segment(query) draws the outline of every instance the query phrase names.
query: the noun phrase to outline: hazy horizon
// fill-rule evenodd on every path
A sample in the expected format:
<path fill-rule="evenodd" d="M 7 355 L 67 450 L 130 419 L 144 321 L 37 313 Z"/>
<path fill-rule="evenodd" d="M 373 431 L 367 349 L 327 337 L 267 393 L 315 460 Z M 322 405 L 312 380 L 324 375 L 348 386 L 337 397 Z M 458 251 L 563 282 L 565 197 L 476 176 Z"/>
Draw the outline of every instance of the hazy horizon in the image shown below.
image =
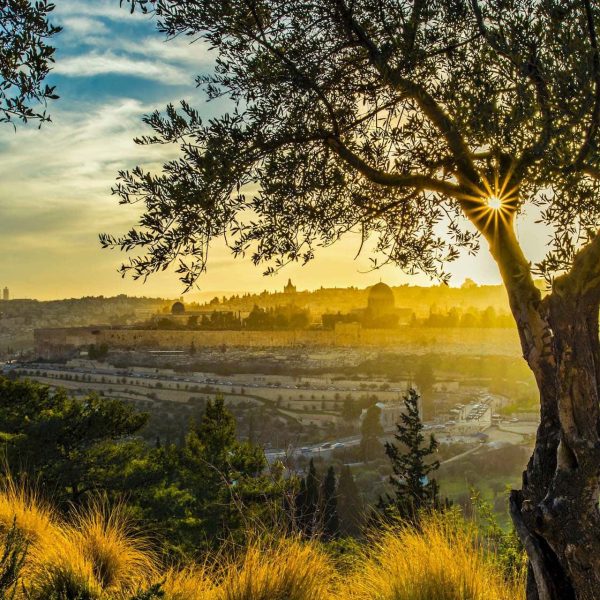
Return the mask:
<path fill-rule="evenodd" d="M 193 290 L 185 294 L 151 294 L 145 293 L 143 288 L 137 293 L 126 293 L 129 298 L 155 298 L 169 300 L 183 298 L 186 303 L 201 303 L 209 301 L 216 296 L 220 298 L 224 296 L 229 297 L 236 295 L 253 294 L 259 294 L 265 291 L 272 293 L 282 293 L 284 284 L 280 286 L 268 286 L 257 290 L 227 289 Z M 434 282 L 416 283 L 412 282 L 392 283 L 382 277 L 366 285 L 353 285 L 337 286 L 321 285 L 314 287 L 301 287 L 294 278 L 287 278 L 284 283 L 290 279 L 296 285 L 298 293 L 305 292 L 311 293 L 323 288 L 343 290 L 353 288 L 364 290 L 381 281 L 393 288 L 407 285 L 411 287 L 436 287 L 440 284 Z M 88 297 L 101 297 L 109 298 L 117 296 L 126 292 L 90 294 L 85 294 L 77 296 L 60 296 L 43 298 L 37 297 L 15 296 L 9 286 L 11 300 L 57 301 L 76 300 Z M 483 283 L 473 280 L 476 285 L 480 287 L 490 286 L 504 289 L 501 283 Z M 449 288 L 459 289 L 464 281 L 459 284 L 451 281 Z M 269 277 L 262 280 L 270 281 Z"/>

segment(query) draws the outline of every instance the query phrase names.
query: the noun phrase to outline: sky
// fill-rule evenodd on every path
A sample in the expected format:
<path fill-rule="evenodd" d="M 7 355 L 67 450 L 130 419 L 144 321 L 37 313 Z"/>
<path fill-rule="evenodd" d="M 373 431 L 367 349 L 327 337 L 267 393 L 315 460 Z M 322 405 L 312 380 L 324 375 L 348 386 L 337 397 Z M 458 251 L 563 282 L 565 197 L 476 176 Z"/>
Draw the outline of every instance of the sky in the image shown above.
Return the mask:
<path fill-rule="evenodd" d="M 170 147 L 143 147 L 133 144 L 133 137 L 150 133 L 141 120 L 143 115 L 184 98 L 193 102 L 203 116 L 219 114 L 227 108 L 215 102 L 208 103 L 193 83 L 198 74 L 210 72 L 214 56 L 200 43 L 191 44 L 185 38 L 165 42 L 148 16 L 132 15 L 115 0 L 57 0 L 53 21 L 64 29 L 56 39 L 56 63 L 48 82 L 56 87 L 61 99 L 49 106 L 53 122 L 38 129 L 35 124 L 15 129 L 5 124 L 0 131 L 0 285 L 9 287 L 13 298 L 54 299 L 94 295 L 179 296 L 184 289 L 176 274 L 166 271 L 143 282 L 121 277 L 117 269 L 126 257 L 120 252 L 100 249 L 98 233 L 122 234 L 137 222 L 136 208 L 120 206 L 110 191 L 119 170 L 141 165 L 155 169 L 174 153 Z M 391 285 L 432 283 L 424 276 L 408 276 L 392 265 L 377 271 L 369 271 L 368 249 L 354 259 L 361 242 L 357 236 L 351 236 L 317 253 L 317 259 L 305 267 L 293 264 L 273 277 L 264 277 L 260 268 L 243 259 L 233 259 L 222 245 L 213 246 L 207 272 L 199 281 L 199 289 L 188 294 L 190 300 L 214 293 L 272 290 L 280 289 L 290 277 L 299 289 L 355 285 L 363 288 L 382 280 Z M 484 247 L 478 258 L 467 257 L 451 265 L 452 285 L 460 285 L 467 276 L 480 283 L 500 283 L 497 270 Z M 526 249 L 534 234 L 527 217 L 520 226 L 519 234 Z"/>

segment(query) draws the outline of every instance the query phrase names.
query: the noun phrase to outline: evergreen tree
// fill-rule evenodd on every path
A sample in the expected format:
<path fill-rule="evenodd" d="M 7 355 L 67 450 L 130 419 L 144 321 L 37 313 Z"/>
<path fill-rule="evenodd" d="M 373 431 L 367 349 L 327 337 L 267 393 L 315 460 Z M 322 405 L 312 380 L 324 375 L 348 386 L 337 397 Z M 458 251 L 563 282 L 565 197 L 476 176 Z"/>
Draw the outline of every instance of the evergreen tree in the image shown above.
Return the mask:
<path fill-rule="evenodd" d="M 348 465 L 344 465 L 340 474 L 337 491 L 337 511 L 339 522 L 339 529 L 341 534 L 345 536 L 359 536 L 363 520 L 363 512 L 364 506 L 350 468 Z"/>
<path fill-rule="evenodd" d="M 321 486 L 320 502 L 321 508 L 320 512 L 322 521 L 322 534 L 325 539 L 331 539 L 335 537 L 339 534 L 339 522 L 337 509 L 336 482 L 335 472 L 333 466 L 330 466 L 324 479 Z"/>
<path fill-rule="evenodd" d="M 361 425 L 361 440 L 360 445 L 362 457 L 365 462 L 373 459 L 377 453 L 377 450 L 381 447 L 377 438 L 383 434 L 383 429 L 380 418 L 381 414 L 381 409 L 375 404 L 368 408 Z"/>
<path fill-rule="evenodd" d="M 428 419 L 434 416 L 432 392 L 435 381 L 435 376 L 433 368 L 428 359 L 422 359 L 418 367 L 414 376 L 414 381 L 420 395 L 423 419 L 424 418 Z"/>
<path fill-rule="evenodd" d="M 438 506 L 438 493 L 439 489 L 436 481 L 428 476 L 439 468 L 439 461 L 426 461 L 437 450 L 438 444 L 434 437 L 430 435 L 429 442 L 425 444 L 425 437 L 423 433 L 423 424 L 419 415 L 419 395 L 414 389 L 410 389 L 404 400 L 406 410 L 401 417 L 401 422 L 397 424 L 396 440 L 401 443 L 401 447 L 386 441 L 385 448 L 386 454 L 391 461 L 394 475 L 390 476 L 390 482 L 395 489 L 395 497 L 393 503 L 402 517 L 410 519 L 417 518 L 418 511 L 423 508 L 434 508 Z"/>
<path fill-rule="evenodd" d="M 350 423 L 356 420 L 360 415 L 361 409 L 357 402 L 354 401 L 350 398 L 346 398 L 343 403 L 341 414 L 342 418 L 346 421 Z"/>
<path fill-rule="evenodd" d="M 301 480 L 300 489 L 296 499 L 296 520 L 299 528 L 305 535 L 310 536 L 316 532 L 318 520 L 319 500 L 319 482 L 313 459 L 311 458 L 307 475 Z"/>
<path fill-rule="evenodd" d="M 217 396 L 214 401 L 208 400 L 205 410 L 199 425 L 192 429 L 192 434 L 196 436 L 204 448 L 203 456 L 208 463 L 218 470 L 230 463 L 229 451 L 236 443 L 236 423 L 234 417 L 225 407 L 223 396 Z"/>

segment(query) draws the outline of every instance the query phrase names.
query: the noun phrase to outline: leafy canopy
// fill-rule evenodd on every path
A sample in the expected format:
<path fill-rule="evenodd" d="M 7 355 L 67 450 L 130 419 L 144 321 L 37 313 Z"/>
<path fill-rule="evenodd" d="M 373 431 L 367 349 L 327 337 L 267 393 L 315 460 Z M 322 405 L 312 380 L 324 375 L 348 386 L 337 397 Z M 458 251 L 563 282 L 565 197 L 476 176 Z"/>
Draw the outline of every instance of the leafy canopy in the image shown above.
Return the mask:
<path fill-rule="evenodd" d="M 461 251 L 476 252 L 480 233 L 490 240 L 500 228 L 511 229 L 515 218 L 529 202 L 539 207 L 541 220 L 555 233 L 547 256 L 537 269 L 549 277 L 569 265 L 578 247 L 590 239 L 600 222 L 597 182 L 600 166 L 597 143 L 600 114 L 600 60 L 596 33 L 600 7 L 588 0 L 322 0 L 225 0 L 216 3 L 197 0 L 129 0 L 129 6 L 154 13 L 159 28 L 169 39 L 182 34 L 211 49 L 216 62 L 213 74 L 197 78 L 209 100 L 226 99 L 232 111 L 205 122 L 188 102 L 145 117 L 155 134 L 137 140 L 142 144 L 175 144 L 180 154 L 157 174 L 138 169 L 121 173 L 115 191 L 124 203 L 142 202 L 146 207 L 138 227 L 122 237 L 101 235 L 102 244 L 137 253 L 122 270 L 142 278 L 175 262 L 185 286 L 191 286 L 206 267 L 209 244 L 222 237 L 235 256 L 248 254 L 270 272 L 291 261 L 311 261 L 317 247 L 331 244 L 351 230 L 375 239 L 375 266 L 387 261 L 446 280 L 445 263 L 458 257 Z"/>
<path fill-rule="evenodd" d="M 0 0 L 0 122 L 6 122 L 37 120 L 41 123 L 51 120 L 45 109 L 47 101 L 57 99 L 55 88 L 44 83 L 54 60 L 55 48 L 48 44 L 49 39 L 62 30 L 49 22 L 49 16 L 56 6 L 47 0 L 40 0 L 33 2 L 29 0 Z"/>

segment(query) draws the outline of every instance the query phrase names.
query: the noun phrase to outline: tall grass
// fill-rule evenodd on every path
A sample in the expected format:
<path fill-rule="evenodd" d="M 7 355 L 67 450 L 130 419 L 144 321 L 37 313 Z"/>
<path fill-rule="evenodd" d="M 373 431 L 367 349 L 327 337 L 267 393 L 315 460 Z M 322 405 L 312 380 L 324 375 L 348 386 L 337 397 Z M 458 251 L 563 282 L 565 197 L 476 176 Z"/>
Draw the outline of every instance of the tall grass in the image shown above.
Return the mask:
<path fill-rule="evenodd" d="M 453 515 L 425 517 L 419 531 L 404 525 L 389 528 L 376 534 L 351 559 L 345 558 L 342 566 L 316 541 L 255 536 L 244 548 L 207 559 L 204 564 L 191 564 L 178 567 L 160 564 L 150 541 L 132 528 L 120 507 L 110 509 L 104 502 L 97 502 L 72 514 L 67 522 L 32 493 L 8 481 L 0 490 L 0 543 L 7 544 L 16 527 L 28 546 L 18 586 L 14 584 L 15 600 L 128 600 L 141 597 L 161 597 L 165 600 L 514 600 L 524 597 L 522 581 L 507 581 L 488 544 L 480 543 L 475 526 Z M 159 583 L 162 596 L 143 594 Z"/>
<path fill-rule="evenodd" d="M 357 562 L 355 573 L 342 595 L 345 600 L 512 600 L 524 598 L 523 581 L 506 581 L 502 569 L 491 552 L 481 541 L 473 525 L 465 522 L 455 514 L 449 513 L 443 515 L 438 513 L 425 517 L 417 530 L 407 525 L 390 526 L 382 533 L 372 536 Z"/>
<path fill-rule="evenodd" d="M 228 566 L 227 573 L 218 591 L 218 600 L 326 600 L 332 597 L 337 581 L 337 575 L 334 567 L 326 555 L 313 543 L 306 543 L 296 539 L 283 540 L 262 544 L 258 542 L 250 542 L 239 561 Z"/>

